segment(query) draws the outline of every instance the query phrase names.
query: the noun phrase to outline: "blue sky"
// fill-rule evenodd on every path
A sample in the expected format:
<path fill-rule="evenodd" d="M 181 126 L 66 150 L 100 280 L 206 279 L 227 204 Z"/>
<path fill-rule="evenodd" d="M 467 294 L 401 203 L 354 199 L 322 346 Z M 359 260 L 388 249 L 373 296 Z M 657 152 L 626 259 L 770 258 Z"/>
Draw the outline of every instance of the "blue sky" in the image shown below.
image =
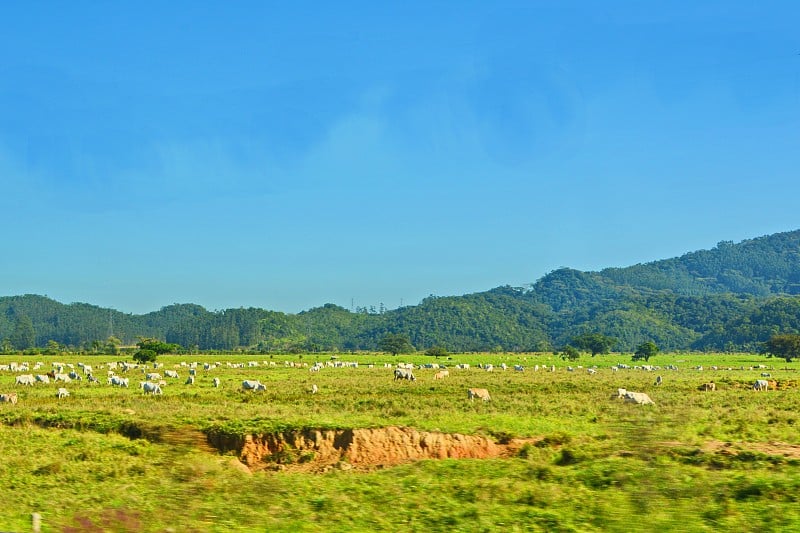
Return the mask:
<path fill-rule="evenodd" d="M 0 210 L 3 214 L 0 294 L 44 294 L 63 302 L 86 302 L 137 314 L 175 303 L 197 303 L 211 310 L 245 306 L 295 312 L 331 302 L 344 306 L 413 305 L 428 294 L 455 295 L 532 282 L 561 265 L 589 271 L 656 260 L 715 245 L 800 228 L 800 40 L 797 33 L 800 5 L 795 2 L 402 2 L 304 3 L 268 2 L 73 2 L 0 3 Z"/>

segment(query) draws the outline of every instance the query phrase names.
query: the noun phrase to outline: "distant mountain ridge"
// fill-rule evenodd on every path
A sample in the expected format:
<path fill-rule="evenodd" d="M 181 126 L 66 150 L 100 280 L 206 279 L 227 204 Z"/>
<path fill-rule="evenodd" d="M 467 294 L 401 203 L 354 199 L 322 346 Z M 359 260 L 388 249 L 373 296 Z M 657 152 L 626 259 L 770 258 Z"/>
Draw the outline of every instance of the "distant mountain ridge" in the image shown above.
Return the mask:
<path fill-rule="evenodd" d="M 452 351 L 541 351 L 561 348 L 575 336 L 587 332 L 600 332 L 618 339 L 618 350 L 632 350 L 638 343 L 651 339 L 665 350 L 694 350 L 755 349 L 774 332 L 800 332 L 800 229 L 742 241 L 737 244 L 724 240 L 715 247 L 645 264 L 587 272 L 566 268 L 554 270 L 526 288 L 502 287 L 463 296 L 428 297 L 419 304 L 381 313 L 351 312 L 332 303 L 293 315 L 251 307 L 212 312 L 194 304 L 175 304 L 147 314 L 132 315 L 83 303 L 63 304 L 40 295 L 0 297 L 0 341 L 6 345 L 23 342 L 27 338 L 21 322 L 32 323 L 35 346 L 44 347 L 50 341 L 77 348 L 95 349 L 112 334 L 130 345 L 139 336 L 156 337 L 188 347 L 223 350 L 244 349 L 271 352 L 317 350 L 373 350 L 386 333 L 405 333 L 419 350 L 438 344 Z"/>

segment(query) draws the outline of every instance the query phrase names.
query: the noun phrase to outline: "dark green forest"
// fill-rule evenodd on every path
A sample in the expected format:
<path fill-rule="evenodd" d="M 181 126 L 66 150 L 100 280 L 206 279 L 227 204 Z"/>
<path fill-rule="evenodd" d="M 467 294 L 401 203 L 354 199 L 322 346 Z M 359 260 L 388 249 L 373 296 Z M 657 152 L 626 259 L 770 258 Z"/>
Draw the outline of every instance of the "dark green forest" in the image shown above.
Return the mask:
<path fill-rule="evenodd" d="M 355 313 L 331 303 L 295 314 L 252 308 L 229 309 L 211 312 L 195 304 L 174 304 L 144 315 L 133 315 L 84 303 L 64 304 L 40 295 L 0 297 L 0 341 L 3 350 L 67 349 L 101 353 L 111 344 L 133 345 L 142 337 L 155 338 L 193 350 L 246 350 L 266 353 L 376 350 L 386 334 L 404 334 L 418 351 L 438 346 L 453 352 L 482 351 L 542 351 L 560 349 L 581 334 L 597 333 L 617 339 L 614 351 L 632 351 L 643 342 L 653 341 L 661 350 L 754 351 L 771 336 L 780 333 L 800 333 L 800 230 L 736 242 L 722 241 L 713 249 L 688 253 L 680 257 L 626 267 L 587 272 L 564 268 L 551 272 L 526 288 L 505 286 L 469 295 L 425 298 L 419 305 L 379 312 L 362 309 Z"/>

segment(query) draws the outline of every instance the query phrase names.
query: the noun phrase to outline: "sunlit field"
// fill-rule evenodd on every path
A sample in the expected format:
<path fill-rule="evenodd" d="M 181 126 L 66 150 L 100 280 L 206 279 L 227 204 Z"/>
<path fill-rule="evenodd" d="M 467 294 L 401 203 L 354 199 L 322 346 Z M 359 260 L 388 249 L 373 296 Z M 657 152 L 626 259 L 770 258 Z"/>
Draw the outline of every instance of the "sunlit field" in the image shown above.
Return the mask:
<path fill-rule="evenodd" d="M 129 389 L 106 384 L 109 356 L 3 356 L 0 364 L 28 362 L 34 375 L 51 370 L 53 362 L 90 364 L 101 383 L 78 382 L 15 386 L 17 372 L 0 371 L 0 393 L 17 392 L 18 404 L 0 403 L 0 478 L 5 488 L 0 530 L 30 530 L 32 512 L 42 513 L 42 531 L 377 531 L 642 531 L 781 530 L 800 528 L 797 421 L 798 365 L 751 354 L 659 354 L 648 362 L 655 370 L 636 369 L 629 355 L 586 356 L 568 363 L 551 354 L 469 354 L 437 359 L 421 356 L 307 354 L 302 356 L 161 356 L 159 372 L 176 369 L 180 378 L 166 378 L 162 396 L 144 395 L 138 384 L 145 379 L 142 369 L 116 373 L 129 378 Z M 345 459 L 326 469 L 315 468 L 315 454 L 286 452 L 247 465 L 236 448 L 220 449 L 217 442 L 310 429 L 386 428 L 395 426 L 429 432 L 483 436 L 498 444 L 519 443 L 510 452 L 494 458 L 402 461 L 397 464 L 349 464 Z M 435 363 L 448 367 L 449 376 L 435 380 L 436 369 L 414 368 L 416 381 L 394 380 L 391 365 Z M 636 405 L 614 398 L 618 388 L 648 393 L 656 405 Z M 470 387 L 488 388 L 493 401 L 469 401 L 466 392 Z M 757 378 L 777 381 L 778 390 L 753 391 Z M 266 391 L 242 391 L 244 379 L 261 380 Z M 358 367 L 326 367 L 312 373 L 311 364 L 358 362 Z M 185 384 L 192 362 L 198 362 L 195 384 Z M 714 381 L 716 392 L 699 391 L 700 384 Z M 59 386 L 69 390 L 68 398 L 56 398 Z M 612 372 L 617 362 L 632 366 Z M 477 367 L 491 362 L 492 373 Z M 222 363 L 206 371 L 203 363 Z M 244 363 L 244 368 L 231 368 L 228 363 Z"/>

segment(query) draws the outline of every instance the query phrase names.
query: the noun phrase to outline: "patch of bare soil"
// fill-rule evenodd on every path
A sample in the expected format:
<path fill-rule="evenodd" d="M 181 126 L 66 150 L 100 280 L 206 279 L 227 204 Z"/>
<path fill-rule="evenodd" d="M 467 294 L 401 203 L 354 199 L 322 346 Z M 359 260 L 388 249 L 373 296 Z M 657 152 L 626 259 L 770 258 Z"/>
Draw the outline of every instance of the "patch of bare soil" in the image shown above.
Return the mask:
<path fill-rule="evenodd" d="M 533 439 L 514 439 L 504 444 L 497 443 L 486 437 L 423 431 L 402 427 L 384 427 L 386 428 L 332 430 L 310 429 L 263 435 L 248 435 L 241 439 L 209 436 L 209 443 L 223 453 L 232 451 L 238 454 L 240 462 L 253 470 L 269 468 L 283 469 L 288 467 L 316 471 L 325 471 L 331 468 L 353 468 L 366 469 L 395 465 L 422 459 L 480 459 L 514 456 L 525 443 L 537 441 Z"/>
<path fill-rule="evenodd" d="M 704 452 L 718 453 L 726 455 L 737 455 L 742 452 L 755 452 L 773 456 L 780 456 L 792 459 L 800 458 L 800 445 L 777 442 L 761 443 L 746 443 L 742 442 L 736 443 L 712 440 L 705 443 L 702 448 Z"/>

